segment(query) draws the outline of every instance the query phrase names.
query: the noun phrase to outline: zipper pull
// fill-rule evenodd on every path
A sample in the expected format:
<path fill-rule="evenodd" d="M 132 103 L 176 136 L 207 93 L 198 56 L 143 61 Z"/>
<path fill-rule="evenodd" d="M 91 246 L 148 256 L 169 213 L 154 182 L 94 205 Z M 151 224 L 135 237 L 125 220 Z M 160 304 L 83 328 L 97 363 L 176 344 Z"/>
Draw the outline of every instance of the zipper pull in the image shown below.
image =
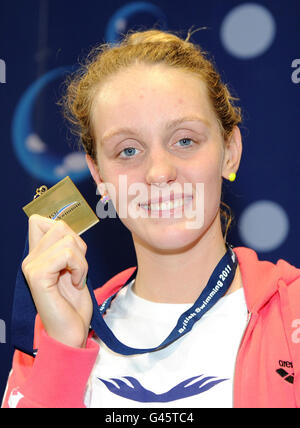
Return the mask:
<path fill-rule="evenodd" d="M 246 325 L 248 325 L 250 321 L 252 314 L 251 312 L 248 312 L 247 323 Z"/>

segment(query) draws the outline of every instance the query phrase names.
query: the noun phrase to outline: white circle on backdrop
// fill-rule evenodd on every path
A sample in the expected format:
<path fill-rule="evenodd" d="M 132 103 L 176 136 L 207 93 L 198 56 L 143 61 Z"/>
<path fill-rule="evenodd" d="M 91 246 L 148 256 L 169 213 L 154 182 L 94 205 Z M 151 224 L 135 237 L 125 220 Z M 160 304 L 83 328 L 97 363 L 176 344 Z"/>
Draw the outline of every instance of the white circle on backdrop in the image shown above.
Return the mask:
<path fill-rule="evenodd" d="M 43 142 L 39 136 L 39 135 L 33 133 L 33 134 L 28 135 L 28 136 L 25 142 L 26 146 L 28 150 L 34 153 L 42 153 L 47 151 L 47 147 L 45 143 Z"/>
<path fill-rule="evenodd" d="M 126 29 L 127 21 L 123 18 L 119 18 L 115 23 L 115 25 L 116 31 L 120 33 Z"/>
<path fill-rule="evenodd" d="M 264 53 L 270 47 L 274 40 L 276 32 L 276 23 L 274 18 L 270 11 L 265 7 L 256 3 L 246 3 L 233 8 L 225 17 L 221 26 L 220 35 L 222 43 L 226 50 L 233 56 L 243 59 L 248 59 L 256 57 Z"/>
<path fill-rule="evenodd" d="M 61 176 L 66 175 L 71 172 L 76 172 L 81 171 L 87 169 L 87 166 L 85 158 L 85 154 L 80 152 L 74 152 L 76 153 L 71 153 L 65 156 L 62 164 L 57 166 L 55 169 L 55 173 L 57 176 Z"/>
<path fill-rule="evenodd" d="M 244 243 L 253 249 L 259 251 L 271 251 L 277 249 L 285 240 L 289 232 L 289 220 L 286 211 L 278 204 L 272 201 L 264 200 L 260 200 L 249 205 L 243 212 L 238 222 L 239 234 Z"/>

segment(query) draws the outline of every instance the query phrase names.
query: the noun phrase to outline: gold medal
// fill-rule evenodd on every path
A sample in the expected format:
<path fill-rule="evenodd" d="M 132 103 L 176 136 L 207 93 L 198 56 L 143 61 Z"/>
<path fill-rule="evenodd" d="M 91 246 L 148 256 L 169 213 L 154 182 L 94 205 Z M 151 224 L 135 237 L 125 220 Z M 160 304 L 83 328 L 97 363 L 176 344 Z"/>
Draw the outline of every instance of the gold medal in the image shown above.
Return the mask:
<path fill-rule="evenodd" d="M 64 220 L 72 229 L 72 230 L 80 235 L 100 221 L 70 178 L 68 176 L 49 189 L 45 186 L 42 186 L 36 190 L 36 193 L 32 202 L 31 202 L 22 208 L 28 217 L 34 214 L 36 214 L 55 220 Z"/>

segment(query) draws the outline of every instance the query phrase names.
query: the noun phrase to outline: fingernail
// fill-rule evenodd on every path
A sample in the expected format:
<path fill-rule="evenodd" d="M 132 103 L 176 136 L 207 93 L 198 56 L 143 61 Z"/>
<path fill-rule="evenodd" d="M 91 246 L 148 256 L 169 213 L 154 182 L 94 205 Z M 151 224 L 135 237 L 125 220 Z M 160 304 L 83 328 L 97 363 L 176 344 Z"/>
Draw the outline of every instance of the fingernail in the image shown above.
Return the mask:
<path fill-rule="evenodd" d="M 85 277 L 80 286 L 80 290 L 84 289 L 84 288 L 86 284 L 86 277 Z"/>

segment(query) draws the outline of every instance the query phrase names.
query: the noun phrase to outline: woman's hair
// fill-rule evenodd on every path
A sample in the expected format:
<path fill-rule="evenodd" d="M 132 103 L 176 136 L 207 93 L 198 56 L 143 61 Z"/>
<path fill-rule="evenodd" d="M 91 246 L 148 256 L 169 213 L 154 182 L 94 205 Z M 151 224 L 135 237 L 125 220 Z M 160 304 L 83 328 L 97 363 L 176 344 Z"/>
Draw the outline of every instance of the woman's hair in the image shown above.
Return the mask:
<path fill-rule="evenodd" d="M 217 118 L 222 135 L 225 141 L 230 137 L 234 127 L 242 121 L 241 109 L 233 104 L 236 99 L 231 95 L 226 84 L 221 81 L 221 77 L 217 71 L 212 59 L 208 59 L 208 54 L 197 45 L 189 41 L 193 32 L 189 31 L 185 40 L 170 32 L 154 29 L 144 31 L 128 32 L 120 42 L 116 44 L 103 43 L 92 50 L 86 60 L 76 72 L 68 78 L 66 94 L 62 101 L 66 118 L 70 121 L 85 151 L 96 161 L 96 145 L 94 139 L 91 118 L 92 106 L 95 94 L 102 83 L 108 78 L 119 71 L 135 64 L 162 64 L 177 69 L 193 73 L 198 76 L 206 85 L 209 97 Z M 221 217 L 224 222 L 222 226 L 225 240 L 232 218 L 229 206 L 221 202 L 229 210 L 229 214 L 221 208 Z"/>

